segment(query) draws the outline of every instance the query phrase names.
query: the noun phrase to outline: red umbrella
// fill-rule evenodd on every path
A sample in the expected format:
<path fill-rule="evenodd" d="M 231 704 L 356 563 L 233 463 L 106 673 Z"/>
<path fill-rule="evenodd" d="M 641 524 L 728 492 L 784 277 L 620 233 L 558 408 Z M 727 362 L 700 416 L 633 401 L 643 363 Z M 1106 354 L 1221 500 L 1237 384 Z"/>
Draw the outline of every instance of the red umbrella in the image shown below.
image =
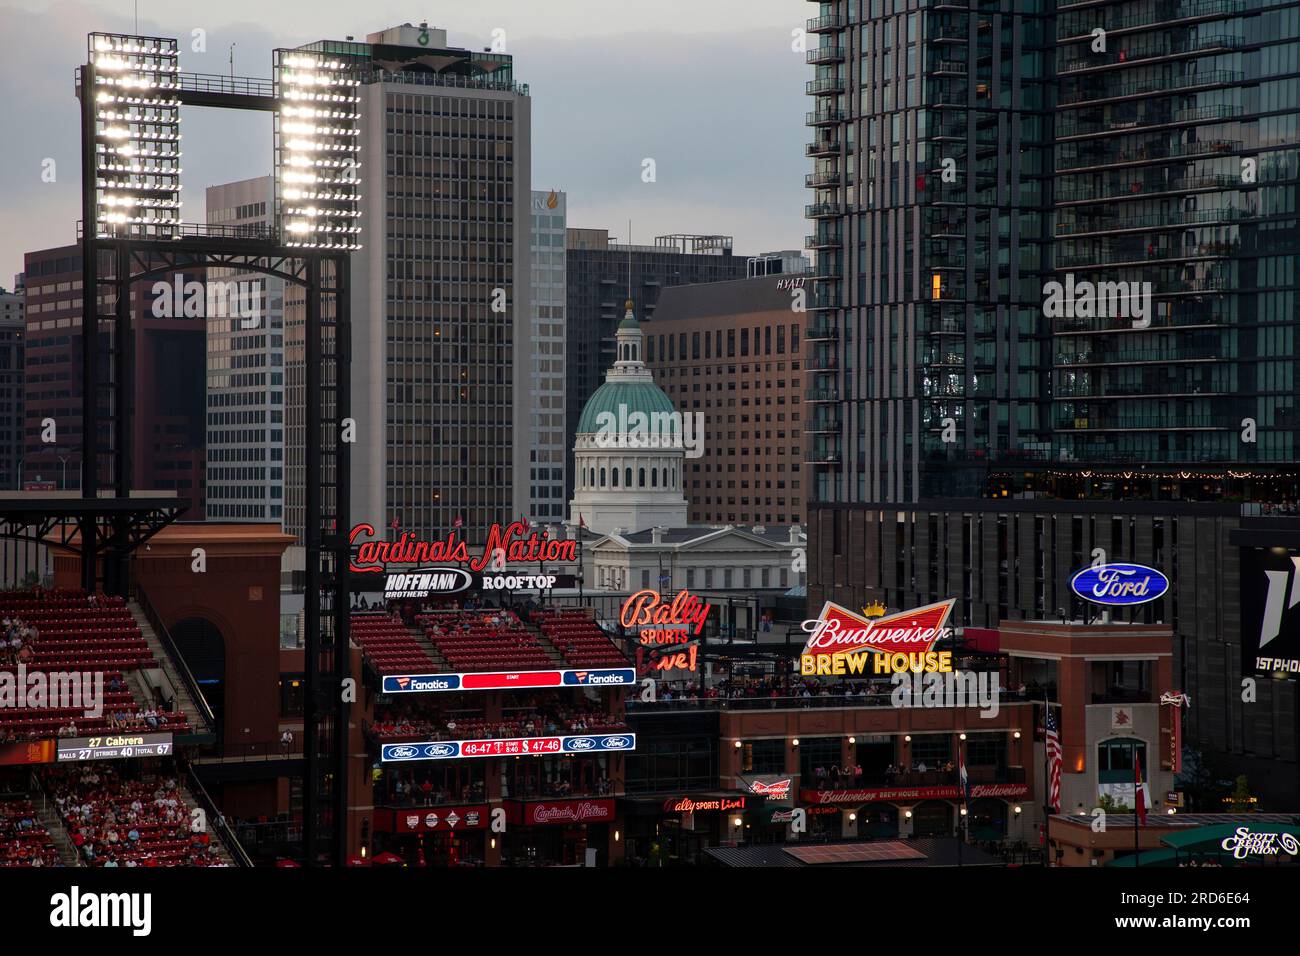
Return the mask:
<path fill-rule="evenodd" d="M 385 852 L 374 857 L 372 861 L 374 865 L 400 865 L 405 863 L 404 859 L 393 852 Z"/>
<path fill-rule="evenodd" d="M 281 859 L 276 862 L 276 867 L 283 868 L 296 868 L 300 867 L 300 864 L 290 859 Z"/>
<path fill-rule="evenodd" d="M 366 867 L 371 865 L 371 861 L 363 857 L 354 855 L 348 858 L 346 864 L 347 866 L 356 867 Z"/>

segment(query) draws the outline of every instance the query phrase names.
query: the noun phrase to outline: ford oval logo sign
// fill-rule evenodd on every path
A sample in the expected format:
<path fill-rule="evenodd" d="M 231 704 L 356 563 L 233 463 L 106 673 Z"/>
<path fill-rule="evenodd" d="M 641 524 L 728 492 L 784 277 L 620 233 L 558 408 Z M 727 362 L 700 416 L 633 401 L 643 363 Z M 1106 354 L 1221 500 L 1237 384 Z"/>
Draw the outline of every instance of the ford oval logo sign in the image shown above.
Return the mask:
<path fill-rule="evenodd" d="M 569 749 L 578 750 L 584 750 L 593 748 L 596 742 L 590 738 L 582 737 L 578 737 L 568 741 Z"/>
<path fill-rule="evenodd" d="M 388 752 L 390 757 L 400 759 L 414 757 L 418 752 L 416 748 L 409 746 L 395 746 L 389 748 Z"/>
<path fill-rule="evenodd" d="M 424 752 L 426 756 L 433 757 L 452 756 L 456 751 L 455 746 L 446 744 L 434 744 L 425 748 Z"/>
<path fill-rule="evenodd" d="M 1072 579 L 1071 586 L 1076 595 L 1091 603 L 1119 606 L 1142 604 L 1158 599 L 1166 593 L 1169 587 L 1169 581 L 1160 571 L 1142 565 L 1122 563 L 1112 563 L 1086 568 L 1076 573 Z"/>
<path fill-rule="evenodd" d="M 611 736 L 604 739 L 602 743 L 605 749 L 625 749 L 629 746 L 629 742 L 628 738 L 619 736 Z"/>

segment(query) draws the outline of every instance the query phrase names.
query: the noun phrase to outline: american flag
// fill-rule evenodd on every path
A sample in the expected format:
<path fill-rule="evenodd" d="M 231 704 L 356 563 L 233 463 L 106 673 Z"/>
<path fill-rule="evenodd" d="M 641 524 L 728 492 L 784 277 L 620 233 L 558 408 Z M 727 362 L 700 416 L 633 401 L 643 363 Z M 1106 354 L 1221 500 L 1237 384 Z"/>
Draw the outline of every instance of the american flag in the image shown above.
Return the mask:
<path fill-rule="evenodd" d="M 966 766 L 964 760 L 964 756 L 959 751 L 959 781 L 962 799 L 968 802 L 970 798 L 971 790 Z"/>
<path fill-rule="evenodd" d="M 1045 720 L 1045 745 L 1048 762 L 1049 779 L 1048 784 L 1048 803 L 1055 812 L 1060 812 L 1060 782 L 1062 758 L 1062 753 L 1056 719 L 1050 707 L 1045 704 L 1046 713 Z"/>

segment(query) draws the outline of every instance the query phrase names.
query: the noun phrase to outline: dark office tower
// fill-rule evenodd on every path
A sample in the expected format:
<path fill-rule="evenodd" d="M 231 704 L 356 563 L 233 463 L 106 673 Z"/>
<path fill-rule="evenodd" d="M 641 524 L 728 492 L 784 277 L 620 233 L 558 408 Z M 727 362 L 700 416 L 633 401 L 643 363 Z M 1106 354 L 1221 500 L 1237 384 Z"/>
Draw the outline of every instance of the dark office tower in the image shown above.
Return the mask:
<path fill-rule="evenodd" d="M 1127 314 L 1055 318 L 1055 410 L 1057 461 L 1078 469 L 1106 463 L 1157 466 L 1241 463 L 1248 494 L 1269 493 L 1271 465 L 1294 470 L 1300 421 L 1296 403 L 1297 254 L 1300 250 L 1297 192 L 1300 105 L 1300 4 L 1225 0 L 1173 3 L 1058 4 L 1056 23 L 1059 102 L 1056 126 L 1055 272 L 1061 284 L 1071 278 L 1082 294 L 1103 283 L 1123 283 L 1125 292 L 1150 282 L 1152 308 L 1148 328 L 1136 328 Z M 1181 496 L 1196 495 L 1204 478 L 1178 478 Z M 1243 440 L 1244 418 L 1256 422 L 1255 442 Z M 1098 50 L 1094 30 L 1105 32 L 1105 50 Z M 1229 490 L 1216 479 L 1212 493 Z"/>
<path fill-rule="evenodd" d="M 132 344 L 135 371 L 131 388 L 132 462 L 131 488 L 172 492 L 191 501 L 185 520 L 200 520 L 204 517 L 205 457 L 204 375 L 205 321 L 202 308 L 185 309 L 194 289 L 203 289 L 204 271 L 169 272 L 131 287 Z M 81 247 L 70 246 L 25 253 L 24 445 L 22 479 L 42 490 L 79 489 L 83 443 L 81 428 L 82 384 L 81 283 Z M 112 408 L 105 393 L 100 396 L 101 420 L 100 449 L 112 450 Z M 101 331 L 98 346 L 101 375 L 108 376 L 112 331 Z M 101 455 L 101 481 L 110 481 L 112 459 Z M 100 298 L 100 309 L 115 309 L 111 296 Z M 43 440 L 52 419 L 54 442 Z"/>
<path fill-rule="evenodd" d="M 24 350 L 25 331 L 24 310 L 24 294 L 20 292 L 7 292 L 0 286 L 0 490 L 13 490 L 20 486 L 19 466 L 22 458 Z"/>
<path fill-rule="evenodd" d="M 965 3 L 841 0 L 824 3 L 808 30 L 821 41 L 806 54 L 816 73 L 806 86 L 815 108 L 809 112 L 812 202 L 806 210 L 815 230 L 806 243 L 817 255 L 806 356 L 810 429 L 807 453 L 814 500 L 825 502 L 908 502 L 936 494 L 980 496 L 1005 462 L 1047 457 L 1051 436 L 1045 413 L 1047 332 L 1041 320 L 1050 144 L 1049 95 L 1051 24 L 1039 2 Z"/>
<path fill-rule="evenodd" d="M 666 287 L 746 278 L 747 258 L 733 255 L 731 236 L 674 235 L 656 237 L 653 245 L 634 245 L 612 242 L 606 229 L 568 228 L 566 240 L 567 285 L 566 368 L 566 449 L 574 447 L 579 419 L 589 398 L 604 381 L 605 372 L 615 361 L 615 329 L 625 313 L 625 301 L 631 296 L 644 322 L 652 321 L 660 291 Z M 573 474 L 566 474 L 566 501 L 573 497 Z"/>

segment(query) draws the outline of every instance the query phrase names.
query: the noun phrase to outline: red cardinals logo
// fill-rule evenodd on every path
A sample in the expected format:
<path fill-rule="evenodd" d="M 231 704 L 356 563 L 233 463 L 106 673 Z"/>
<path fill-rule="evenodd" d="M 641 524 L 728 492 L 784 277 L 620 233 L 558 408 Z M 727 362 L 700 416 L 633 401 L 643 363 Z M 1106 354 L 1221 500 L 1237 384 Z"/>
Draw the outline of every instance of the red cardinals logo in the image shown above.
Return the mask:
<path fill-rule="evenodd" d="M 802 654 L 808 656 L 822 656 L 861 653 L 867 651 L 891 654 L 929 653 L 939 639 L 948 635 L 949 630 L 945 625 L 955 603 L 955 598 L 938 603 L 870 620 L 829 601 L 825 604 L 818 619 L 805 621 L 802 628 L 810 634 Z"/>

